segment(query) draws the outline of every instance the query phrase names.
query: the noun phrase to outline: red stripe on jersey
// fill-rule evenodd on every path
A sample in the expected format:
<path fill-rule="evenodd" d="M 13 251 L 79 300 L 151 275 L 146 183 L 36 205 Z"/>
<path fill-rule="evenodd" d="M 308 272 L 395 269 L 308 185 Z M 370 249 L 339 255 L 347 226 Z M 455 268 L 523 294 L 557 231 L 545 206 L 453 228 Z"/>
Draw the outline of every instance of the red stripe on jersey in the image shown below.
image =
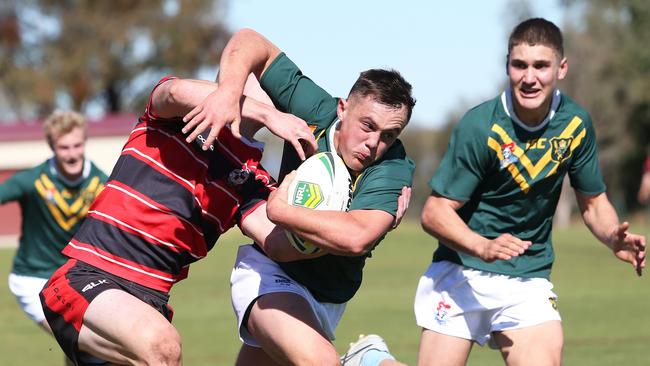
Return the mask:
<path fill-rule="evenodd" d="M 80 294 L 70 285 L 69 281 L 65 276 L 70 268 L 76 264 L 77 260 L 68 260 L 65 264 L 56 271 L 43 289 L 42 292 L 45 304 L 50 310 L 62 316 L 65 321 L 70 324 L 79 332 L 82 325 L 83 316 L 89 304 L 85 298 Z"/>
<path fill-rule="evenodd" d="M 170 209 L 165 206 L 160 204 L 127 185 L 115 180 L 113 180 L 106 183 L 106 188 L 120 191 L 124 194 L 136 200 L 141 201 L 142 204 L 147 206 L 154 210 L 171 215 L 182 221 L 192 229 L 194 230 L 197 235 L 203 236 L 201 229 L 185 218 L 177 215 Z"/>
<path fill-rule="evenodd" d="M 73 238 L 62 251 L 62 253 L 72 258 L 78 259 L 91 265 L 108 272 L 126 279 L 159 291 L 169 292 L 173 284 L 187 277 L 188 267 L 184 267 L 182 271 L 176 276 L 122 258 L 89 244 L 79 242 Z"/>
<path fill-rule="evenodd" d="M 203 258 L 207 253 L 207 248 L 203 235 L 193 226 L 188 222 L 170 213 L 168 209 L 162 210 L 153 208 L 141 199 L 137 199 L 119 189 L 107 185 L 103 194 L 99 196 L 94 206 L 95 209 L 88 212 L 88 217 L 92 217 L 97 220 L 105 222 L 122 230 L 139 237 L 149 243 L 160 246 L 177 253 L 188 251 L 196 258 Z"/>

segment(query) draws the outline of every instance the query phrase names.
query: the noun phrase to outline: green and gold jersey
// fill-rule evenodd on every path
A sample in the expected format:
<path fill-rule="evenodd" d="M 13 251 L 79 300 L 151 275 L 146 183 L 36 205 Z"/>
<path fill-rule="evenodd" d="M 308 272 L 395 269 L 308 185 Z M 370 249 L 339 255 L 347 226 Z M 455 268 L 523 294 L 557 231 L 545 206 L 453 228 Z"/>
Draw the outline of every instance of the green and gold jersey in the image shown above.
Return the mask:
<path fill-rule="evenodd" d="M 12 272 L 21 275 L 47 278 L 66 261 L 67 257 L 63 256 L 60 252 L 80 226 L 91 204 L 104 186 L 107 176 L 92 163 L 86 160 L 82 179 L 78 182 L 68 183 L 58 174 L 53 158 L 35 167 L 16 173 L 0 185 L 0 203 L 18 200 L 22 213 L 21 233 L 18 250 L 14 258 Z"/>
<path fill-rule="evenodd" d="M 280 54 L 264 73 L 261 82 L 263 89 L 267 92 L 277 108 L 284 112 L 291 113 L 305 120 L 311 128 L 317 140 L 319 151 L 335 151 L 333 138 L 338 122 L 336 111 L 338 99 L 333 97 L 300 72 L 297 66 L 284 54 Z M 379 161 L 365 169 L 363 173 L 354 178 L 354 187 L 350 210 L 382 210 L 394 216 L 397 210 L 397 201 L 403 186 L 411 186 L 415 164 L 407 155 L 401 142 L 397 140 Z M 349 257 L 329 254 L 315 259 L 280 263 L 284 271 L 295 280 L 307 287 L 317 300 L 322 302 L 341 303 L 348 301 L 358 289 L 362 280 L 362 271 L 368 254 L 363 256 Z M 300 162 L 291 144 L 285 144 L 280 176 L 283 177 L 285 173 L 297 168 Z"/>
<path fill-rule="evenodd" d="M 590 117 L 584 109 L 559 91 L 555 91 L 550 113 L 540 125 L 530 128 L 519 121 L 513 111 L 510 92 L 506 91 L 500 96 L 469 110 L 453 131 L 447 151 L 429 184 L 434 191 L 442 196 L 465 203 L 457 212 L 472 230 L 490 239 L 508 233 L 523 240 L 529 240 L 533 243 L 523 255 L 507 261 L 484 262 L 479 258 L 454 251 L 441 242 L 433 257 L 434 261 L 446 260 L 471 268 L 503 274 L 524 277 L 549 277 L 554 257 L 551 236 L 552 221 L 560 194 L 564 176 L 568 174 L 573 188 L 589 196 L 604 192 L 606 188 L 599 168 L 594 130 Z"/>

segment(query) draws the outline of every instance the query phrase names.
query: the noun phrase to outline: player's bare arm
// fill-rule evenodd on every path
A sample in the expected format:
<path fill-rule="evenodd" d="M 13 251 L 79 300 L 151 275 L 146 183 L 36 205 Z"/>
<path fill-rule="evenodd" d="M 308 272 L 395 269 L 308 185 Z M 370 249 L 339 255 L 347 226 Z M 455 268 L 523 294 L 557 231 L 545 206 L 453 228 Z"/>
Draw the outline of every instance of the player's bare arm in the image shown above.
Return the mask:
<path fill-rule="evenodd" d="M 355 256 L 364 254 L 372 249 L 379 238 L 391 229 L 395 217 L 382 210 L 352 210 L 347 212 L 333 211 L 317 211 L 297 206 L 288 205 L 287 200 L 289 183 L 293 180 L 295 172 L 286 176 L 279 188 L 270 194 L 267 209 L 267 214 L 270 220 L 316 245 L 332 253 L 340 255 Z"/>
<path fill-rule="evenodd" d="M 192 142 L 197 136 L 208 128 L 212 129 L 203 146 L 205 150 L 213 142 L 221 128 L 229 124 L 234 135 L 239 137 L 239 124 L 241 120 L 239 105 L 239 100 L 244 90 L 245 84 L 249 74 L 253 73 L 259 78 L 280 51 L 274 44 L 258 33 L 249 29 L 243 29 L 234 34 L 223 51 L 220 63 L 219 82 L 221 87 L 209 95 L 204 102 L 198 105 L 183 118 L 187 123 L 183 130 L 184 134 L 192 130 L 186 141 Z"/>
<path fill-rule="evenodd" d="M 594 196 L 587 195 L 576 192 L 577 201 L 581 211 L 584 222 L 590 230 L 598 239 L 612 250 L 616 257 L 631 264 L 635 269 L 637 275 L 641 276 L 642 271 L 646 264 L 646 237 L 628 232 L 629 226 L 628 222 L 620 223 L 615 210 L 608 199 L 606 193 L 602 193 Z"/>
<path fill-rule="evenodd" d="M 434 194 L 426 200 L 421 217 L 422 228 L 428 233 L 436 237 L 454 250 L 460 251 L 478 257 L 487 262 L 492 262 L 496 260 L 507 260 L 520 255 L 531 245 L 530 241 L 521 240 L 507 233 L 491 240 L 480 235 L 470 229 L 456 212 L 462 206 L 464 202 L 453 200 Z"/>
<path fill-rule="evenodd" d="M 322 250 L 314 254 L 304 254 L 299 252 L 289 243 L 284 229 L 277 226 L 269 220 L 266 214 L 266 204 L 262 204 L 244 218 L 240 224 L 242 232 L 257 243 L 272 260 L 280 262 L 284 262 L 314 258 L 327 254 L 328 251 Z"/>
<path fill-rule="evenodd" d="M 316 142 L 306 122 L 299 118 L 287 113 L 280 112 L 272 106 L 244 96 L 241 101 L 241 114 L 244 120 L 240 131 L 251 139 L 260 128 L 265 126 L 275 135 L 290 142 L 302 159 L 312 154 L 317 148 Z M 184 115 L 191 109 L 205 101 L 206 97 L 220 88 L 217 83 L 208 81 L 184 79 L 174 79 L 161 84 L 154 92 L 152 98 L 152 107 L 155 113 L 164 118 L 179 117 Z"/>

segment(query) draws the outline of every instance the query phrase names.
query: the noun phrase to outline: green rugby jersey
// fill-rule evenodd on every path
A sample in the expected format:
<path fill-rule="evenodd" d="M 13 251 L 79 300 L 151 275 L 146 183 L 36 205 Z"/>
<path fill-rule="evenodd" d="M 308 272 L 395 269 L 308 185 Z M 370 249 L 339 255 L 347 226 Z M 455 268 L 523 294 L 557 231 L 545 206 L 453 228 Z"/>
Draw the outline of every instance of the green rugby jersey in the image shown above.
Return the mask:
<path fill-rule="evenodd" d="M 333 97 L 300 72 L 298 68 L 283 52 L 271 64 L 261 78 L 261 84 L 279 110 L 296 115 L 305 120 L 311 128 L 317 140 L 319 151 L 334 151 L 333 137 L 338 121 L 336 111 L 338 99 Z M 394 216 L 397 210 L 397 201 L 403 186 L 411 186 L 415 164 L 407 155 L 401 142 L 397 140 L 379 161 L 370 166 L 354 180 L 354 187 L 350 210 L 382 210 Z M 351 299 L 361 285 L 362 271 L 368 254 L 363 256 L 351 257 L 328 254 L 314 259 L 279 263 L 285 272 L 295 280 L 306 286 L 317 300 L 322 302 L 343 303 Z M 285 142 L 280 176 L 283 177 L 285 173 L 297 168 L 300 162 L 292 146 Z"/>
<path fill-rule="evenodd" d="M 491 240 L 506 232 L 523 240 L 529 240 L 533 243 L 523 255 L 507 261 L 499 260 L 489 264 L 476 257 L 454 251 L 440 242 L 432 261 L 446 260 L 471 268 L 520 277 L 549 277 L 554 257 L 551 239 L 552 220 L 561 191 L 563 179 L 568 173 L 573 189 L 588 195 L 596 195 L 606 190 L 598 163 L 596 141 L 591 119 L 587 112 L 572 100 L 556 90 L 549 115 L 540 125 L 530 129 L 519 121 L 513 111 L 511 94 L 509 90 L 498 97 L 469 110 L 453 131 L 447 151 L 429 184 L 433 191 L 447 198 L 465 202 L 458 213 L 471 229 Z"/>
<path fill-rule="evenodd" d="M 22 212 L 21 234 L 17 251 L 13 261 L 12 273 L 28 276 L 47 278 L 68 259 L 59 253 L 77 230 L 85 217 L 89 207 L 104 186 L 108 177 L 90 161 L 86 159 L 83 175 L 79 182 L 68 183 L 58 174 L 53 157 L 45 162 L 33 168 L 16 173 L 0 185 L 0 203 L 11 201 L 18 201 Z"/>

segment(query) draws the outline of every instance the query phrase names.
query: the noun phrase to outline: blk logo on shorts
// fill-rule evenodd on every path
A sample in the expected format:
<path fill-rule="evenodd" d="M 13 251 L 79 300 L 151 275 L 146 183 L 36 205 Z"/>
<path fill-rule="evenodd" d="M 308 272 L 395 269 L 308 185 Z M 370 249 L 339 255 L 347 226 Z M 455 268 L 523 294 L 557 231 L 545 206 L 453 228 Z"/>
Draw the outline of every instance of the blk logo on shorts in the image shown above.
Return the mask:
<path fill-rule="evenodd" d="M 102 284 L 108 283 L 108 281 L 104 279 L 102 279 L 95 282 L 91 282 L 86 285 L 82 290 L 83 293 L 96 287 Z"/>

